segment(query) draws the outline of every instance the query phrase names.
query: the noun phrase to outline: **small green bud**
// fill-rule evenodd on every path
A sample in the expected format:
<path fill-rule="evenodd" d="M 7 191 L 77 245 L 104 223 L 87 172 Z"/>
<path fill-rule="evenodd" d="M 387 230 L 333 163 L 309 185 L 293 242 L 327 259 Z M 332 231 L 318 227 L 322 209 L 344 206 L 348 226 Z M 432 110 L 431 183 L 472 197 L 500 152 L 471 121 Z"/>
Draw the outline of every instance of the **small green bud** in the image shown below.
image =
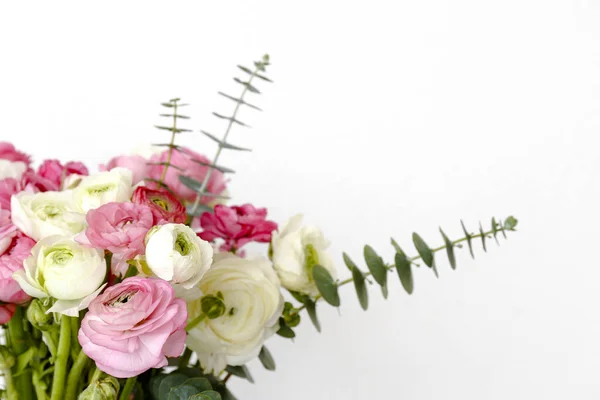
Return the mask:
<path fill-rule="evenodd" d="M 299 309 L 294 308 L 292 304 L 288 302 L 286 302 L 284 306 L 283 314 L 283 318 L 286 325 L 290 327 L 294 327 L 300 324 L 300 316 L 298 310 Z"/>
<path fill-rule="evenodd" d="M 10 368 L 14 366 L 15 362 L 15 358 L 10 352 L 6 346 L 1 345 L 0 348 L 0 369 L 5 370 Z"/>
<path fill-rule="evenodd" d="M 36 328 L 41 331 L 47 331 L 57 327 L 54 324 L 54 319 L 51 313 L 47 313 L 48 307 L 43 304 L 43 302 L 38 299 L 33 299 L 26 311 L 27 318 L 32 325 Z"/>
<path fill-rule="evenodd" d="M 220 296 L 208 295 L 201 298 L 201 308 L 203 313 L 210 319 L 215 319 L 223 315 L 226 311 L 226 307 L 222 299 L 222 295 Z"/>
<path fill-rule="evenodd" d="M 512 216 L 509 216 L 504 222 L 504 228 L 508 230 L 512 230 L 517 226 L 518 220 Z"/>
<path fill-rule="evenodd" d="M 78 400 L 116 400 L 120 389 L 119 383 L 117 379 L 113 377 L 107 377 L 97 382 L 91 384 L 79 395 Z"/>

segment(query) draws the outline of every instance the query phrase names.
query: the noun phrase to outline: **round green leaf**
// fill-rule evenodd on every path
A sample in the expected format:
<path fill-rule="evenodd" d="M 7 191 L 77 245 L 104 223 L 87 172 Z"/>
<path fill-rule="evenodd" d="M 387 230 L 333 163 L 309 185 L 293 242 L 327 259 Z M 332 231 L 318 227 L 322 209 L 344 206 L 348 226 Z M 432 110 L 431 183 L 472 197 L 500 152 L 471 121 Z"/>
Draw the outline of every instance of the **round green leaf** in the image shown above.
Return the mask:
<path fill-rule="evenodd" d="M 185 381 L 183 385 L 187 385 L 195 387 L 198 391 L 199 392 L 201 392 L 212 389 L 212 386 L 208 380 L 208 379 L 200 377 L 196 377 L 198 378 L 191 378 Z"/>
<path fill-rule="evenodd" d="M 190 397 L 200 392 L 199 390 L 193 386 L 184 384 L 171 388 L 169 393 L 168 400 L 186 400 Z"/>
<path fill-rule="evenodd" d="M 432 251 L 422 238 L 416 233 L 413 233 L 412 239 L 416 249 L 425 264 L 429 267 L 433 267 L 434 263 L 434 255 Z"/>
<path fill-rule="evenodd" d="M 382 259 L 374 250 L 371 246 L 367 245 L 364 248 L 364 256 L 366 263 L 376 282 L 381 286 L 385 286 L 387 279 L 387 270 L 384 264 Z"/>
<path fill-rule="evenodd" d="M 296 336 L 293 330 L 282 322 L 282 319 L 280 319 L 280 327 L 278 331 L 277 332 L 278 335 L 283 337 L 286 338 L 293 338 Z"/>
<path fill-rule="evenodd" d="M 264 367 L 268 370 L 273 371 L 276 369 L 276 365 L 274 360 L 271 354 L 265 346 L 263 346 L 259 354 L 259 359 Z"/>
<path fill-rule="evenodd" d="M 412 294 L 414 287 L 412 272 L 411 268 L 411 264 L 404 254 L 396 253 L 395 258 L 395 264 L 400 281 L 405 290 L 408 294 Z"/>
<path fill-rule="evenodd" d="M 345 264 L 351 272 L 355 269 L 357 268 L 356 264 L 352 261 L 350 257 L 344 252 L 343 255 L 343 259 Z"/>
<path fill-rule="evenodd" d="M 340 304 L 340 300 L 338 292 L 338 287 L 330 273 L 323 267 L 319 265 L 315 265 L 312 272 L 313 278 L 318 290 L 326 301 L 333 306 L 338 307 Z"/>
<path fill-rule="evenodd" d="M 354 268 L 352 271 L 353 280 L 357 295 L 361 306 L 363 310 L 367 310 L 368 306 L 368 292 L 365 283 L 365 276 L 358 268 Z"/>
<path fill-rule="evenodd" d="M 254 383 L 254 380 L 251 375 L 248 369 L 245 365 L 237 366 L 232 366 L 230 365 L 226 367 L 226 371 L 230 373 L 235 376 L 246 379 L 251 383 Z"/>
<path fill-rule="evenodd" d="M 211 390 L 196 394 L 188 398 L 188 400 L 222 400 L 222 398 L 218 392 Z"/>
<path fill-rule="evenodd" d="M 184 383 L 188 378 L 188 377 L 182 374 L 177 373 L 173 373 L 164 377 L 160 382 L 158 389 L 158 400 L 168 400 L 170 391 L 172 388 L 180 385 Z"/>

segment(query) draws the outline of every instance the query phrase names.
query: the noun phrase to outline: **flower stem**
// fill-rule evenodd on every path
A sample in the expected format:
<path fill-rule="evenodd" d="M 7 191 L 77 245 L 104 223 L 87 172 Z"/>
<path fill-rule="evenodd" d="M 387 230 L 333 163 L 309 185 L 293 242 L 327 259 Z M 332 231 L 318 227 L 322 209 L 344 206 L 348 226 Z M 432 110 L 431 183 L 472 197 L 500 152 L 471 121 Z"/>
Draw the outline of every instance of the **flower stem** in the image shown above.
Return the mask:
<path fill-rule="evenodd" d="M 24 315 L 23 308 L 17 305 L 14 315 L 8 323 L 8 332 L 13 355 L 17 357 L 22 354 L 28 349 L 27 340 L 24 322 Z M 23 400 L 33 399 L 33 396 L 31 380 L 32 374 L 30 370 L 25 370 L 20 374 L 13 378 L 13 385 L 18 394 L 18 399 Z"/>
<path fill-rule="evenodd" d="M 202 313 L 197 317 L 190 321 L 185 329 L 186 329 L 186 332 L 188 332 L 194 328 L 194 327 L 200 323 L 206 318 L 206 314 Z"/>
<path fill-rule="evenodd" d="M 15 386 L 13 381 L 11 368 L 7 366 L 7 367 L 2 370 L 2 377 L 4 380 L 5 386 L 5 390 L 8 397 L 8 399 L 18 398 L 19 394 Z"/>
<path fill-rule="evenodd" d="M 84 353 L 81 349 L 68 375 L 67 383 L 64 400 L 75 400 L 77 397 L 77 390 L 79 383 L 83 376 L 83 372 L 87 365 L 89 360 L 88 356 Z"/>
<path fill-rule="evenodd" d="M 129 378 L 128 378 L 122 391 L 119 397 L 119 400 L 129 400 L 132 390 L 136 382 L 136 377 L 131 377 Z"/>
<path fill-rule="evenodd" d="M 192 352 L 187 346 L 184 352 L 179 361 L 179 368 L 184 368 L 188 366 L 192 353 Z"/>
<path fill-rule="evenodd" d="M 103 373 L 96 365 L 94 372 L 90 381 L 90 384 L 98 381 L 102 377 Z"/>
<path fill-rule="evenodd" d="M 64 400 L 63 394 L 65 389 L 65 384 L 67 369 L 67 365 L 69 360 L 71 339 L 71 318 L 63 314 L 60 319 L 60 334 L 57 355 L 55 361 L 51 395 L 51 400 Z"/>
<path fill-rule="evenodd" d="M 479 238 L 483 236 L 489 236 L 495 232 L 491 230 L 487 232 L 470 235 L 469 237 L 466 236 L 451 242 L 453 248 L 457 245 L 470 239 L 475 239 Z M 342 286 L 354 281 L 352 277 L 351 277 L 339 282 L 337 286 Z M 444 245 L 431 249 L 433 253 L 446 249 L 447 245 Z M 418 255 L 408 259 L 412 263 L 417 260 L 421 259 L 421 255 Z M 387 271 L 394 269 L 396 265 L 386 265 Z M 320 294 L 314 297 L 315 302 L 319 300 L 323 297 Z M 370 271 L 362 273 L 366 277 L 373 275 Z M 306 304 L 297 309 L 297 313 L 306 308 Z"/>

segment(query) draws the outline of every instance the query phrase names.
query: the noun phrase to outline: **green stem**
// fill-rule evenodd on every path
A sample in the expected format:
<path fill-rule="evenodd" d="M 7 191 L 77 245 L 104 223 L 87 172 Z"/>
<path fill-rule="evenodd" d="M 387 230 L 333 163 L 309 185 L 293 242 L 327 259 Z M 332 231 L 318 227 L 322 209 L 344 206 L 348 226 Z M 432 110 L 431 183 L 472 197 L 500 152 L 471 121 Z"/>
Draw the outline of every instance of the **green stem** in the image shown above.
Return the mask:
<path fill-rule="evenodd" d="M 202 313 L 197 317 L 190 321 L 186 327 L 186 332 L 188 332 L 201 322 L 206 318 L 206 314 Z"/>
<path fill-rule="evenodd" d="M 187 346 L 184 352 L 179 361 L 179 368 L 183 368 L 188 367 L 189 362 L 192 354 L 192 352 Z"/>
<path fill-rule="evenodd" d="M 65 389 L 65 384 L 67 369 L 67 365 L 69 360 L 71 339 L 71 318 L 63 314 L 60 319 L 60 334 L 58 348 L 58 352 L 55 361 L 51 395 L 51 400 L 64 400 L 63 394 Z"/>
<path fill-rule="evenodd" d="M 457 245 L 470 239 L 475 239 L 479 238 L 483 236 L 489 236 L 495 232 L 491 230 L 487 232 L 470 235 L 469 237 L 466 236 L 451 242 L 453 248 Z M 352 276 L 338 283 L 338 287 L 345 285 L 353 281 Z M 446 249 L 447 245 L 443 245 L 430 250 L 434 253 Z M 418 255 L 408 259 L 411 263 L 422 258 Z M 394 269 L 396 265 L 389 265 L 385 267 L 389 270 Z M 313 299 L 316 301 L 320 300 L 323 297 L 319 294 Z M 306 308 L 306 304 L 297 309 L 297 313 Z M 367 277 L 373 274 L 369 271 L 362 274 Z"/>
<path fill-rule="evenodd" d="M 6 393 L 8 395 L 8 399 L 18 399 L 19 394 L 14 384 L 14 382 L 12 376 L 12 372 L 9 366 L 2 370 L 3 375 L 2 376 L 4 380 Z"/>
<path fill-rule="evenodd" d="M 129 400 L 130 395 L 134 386 L 136 382 L 136 377 L 132 377 L 128 378 L 122 391 L 119 397 L 119 400 Z"/>
<path fill-rule="evenodd" d="M 17 306 L 14 315 L 8 323 L 8 332 L 13 355 L 17 357 L 27 351 L 27 334 L 25 330 L 24 321 L 25 315 L 24 317 L 23 307 Z M 13 379 L 14 388 L 15 388 L 18 394 L 18 399 L 23 400 L 33 400 L 32 381 L 31 382 L 32 374 L 30 370 L 25 370 Z"/>
<path fill-rule="evenodd" d="M 64 400 L 75 400 L 78 394 L 77 390 L 79 383 L 83 376 L 84 370 L 88 363 L 89 359 L 87 355 L 82 351 L 80 351 L 68 375 L 67 381 L 67 385 Z"/>
<path fill-rule="evenodd" d="M 218 144 L 218 148 L 214 158 L 212 162 L 212 166 L 208 170 L 205 176 L 199 191 L 201 194 L 206 188 L 215 166 L 218 162 L 221 153 L 223 148 L 223 143 L 227 143 L 227 139 L 235 120 L 240 107 L 243 103 L 244 97 L 247 92 L 250 85 L 252 81 L 258 72 L 258 68 L 256 68 L 250 76 L 246 86 L 244 84 L 244 88 L 239 98 L 240 100 L 236 105 L 233 112 L 232 117 L 229 121 L 222 142 Z M 201 195 L 197 195 L 196 199 L 193 205 L 191 214 L 194 214 L 201 200 Z"/>
<path fill-rule="evenodd" d="M 96 365 L 94 372 L 90 381 L 90 384 L 98 381 L 102 377 L 103 373 Z"/>
<path fill-rule="evenodd" d="M 171 139 L 166 162 L 164 166 L 163 171 L 160 178 L 159 185 L 163 182 L 166 176 L 167 171 L 170 165 L 170 162 L 172 158 L 173 149 L 175 140 L 177 125 L 177 100 L 173 100 L 173 127 Z"/>
<path fill-rule="evenodd" d="M 39 372 L 34 370 L 32 376 L 32 383 L 35 390 L 37 400 L 45 400 L 47 399 L 47 395 L 46 391 L 47 387 L 46 383 L 43 382 Z"/>

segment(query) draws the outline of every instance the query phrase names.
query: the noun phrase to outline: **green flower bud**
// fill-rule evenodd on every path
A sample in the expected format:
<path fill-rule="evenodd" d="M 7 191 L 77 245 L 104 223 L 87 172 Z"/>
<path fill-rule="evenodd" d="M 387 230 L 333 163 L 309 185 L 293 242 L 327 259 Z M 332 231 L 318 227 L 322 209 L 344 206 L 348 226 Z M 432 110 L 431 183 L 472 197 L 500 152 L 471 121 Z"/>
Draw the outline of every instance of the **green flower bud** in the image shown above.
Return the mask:
<path fill-rule="evenodd" d="M 6 346 L 0 346 L 0 369 L 4 370 L 13 367 L 15 363 L 15 358 L 10 352 Z"/>
<path fill-rule="evenodd" d="M 120 386 L 117 379 L 113 377 L 107 377 L 97 382 L 91 384 L 79 395 L 78 400 L 116 400 L 120 389 Z"/>
<path fill-rule="evenodd" d="M 222 299 L 222 295 L 220 296 L 208 295 L 201 298 L 201 308 L 203 313 L 210 319 L 215 319 L 223 315 L 226 311 L 226 307 Z"/>
<path fill-rule="evenodd" d="M 286 302 L 284 306 L 283 314 L 283 318 L 285 323 L 288 327 L 294 327 L 300 324 L 300 316 L 298 312 L 298 309 L 294 308 L 292 304 L 288 302 Z"/>
<path fill-rule="evenodd" d="M 44 306 L 42 302 L 38 299 L 33 299 L 26 312 L 27 318 L 32 325 L 36 328 L 41 331 L 46 331 L 55 328 L 54 321 L 53 317 L 51 313 L 47 313 L 48 307 Z"/>

